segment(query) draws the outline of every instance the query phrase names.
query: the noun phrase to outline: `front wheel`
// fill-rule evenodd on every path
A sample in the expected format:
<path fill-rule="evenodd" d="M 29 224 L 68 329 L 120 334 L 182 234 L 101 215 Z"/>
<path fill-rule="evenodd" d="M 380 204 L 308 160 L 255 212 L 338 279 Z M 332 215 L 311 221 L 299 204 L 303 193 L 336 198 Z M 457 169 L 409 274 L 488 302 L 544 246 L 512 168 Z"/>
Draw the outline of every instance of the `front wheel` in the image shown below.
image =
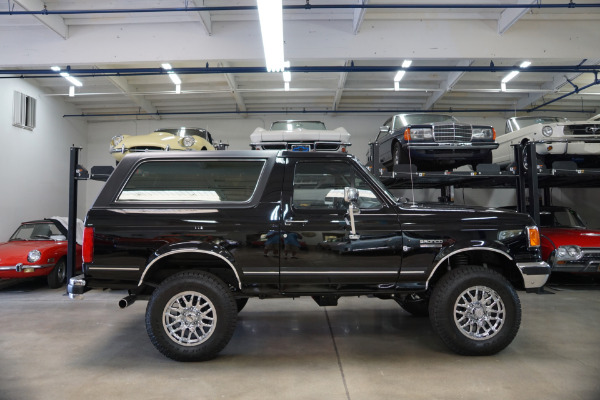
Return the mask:
<path fill-rule="evenodd" d="M 502 350 L 510 344 L 519 330 L 521 318 L 521 308 L 519 299 L 514 289 L 506 279 L 495 271 L 477 266 L 467 266 L 450 271 L 442 277 L 433 290 L 429 306 L 430 317 L 433 328 L 447 346 L 456 353 L 464 355 L 492 355 Z"/>
<path fill-rule="evenodd" d="M 66 279 L 66 264 L 64 259 L 61 259 L 54 267 L 47 277 L 47 282 L 49 287 L 53 289 L 60 288 L 64 283 Z"/>
<path fill-rule="evenodd" d="M 164 355 L 174 360 L 181 361 L 205 361 L 213 358 L 227 345 L 233 334 L 237 319 L 237 307 L 235 299 L 226 284 L 214 275 L 204 272 L 192 271 L 175 274 L 164 281 L 154 292 L 148 303 L 146 314 L 146 324 L 147 332 L 153 345 Z"/>

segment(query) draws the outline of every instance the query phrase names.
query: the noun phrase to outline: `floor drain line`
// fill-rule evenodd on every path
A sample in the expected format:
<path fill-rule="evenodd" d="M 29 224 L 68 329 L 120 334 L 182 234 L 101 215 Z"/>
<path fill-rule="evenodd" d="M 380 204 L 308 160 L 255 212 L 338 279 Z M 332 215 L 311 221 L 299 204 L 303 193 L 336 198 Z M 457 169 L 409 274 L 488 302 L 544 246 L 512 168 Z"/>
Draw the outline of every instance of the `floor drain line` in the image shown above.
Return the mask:
<path fill-rule="evenodd" d="M 338 348 L 335 339 L 333 331 L 328 313 L 325 307 L 325 314 L 330 333 L 338 364 L 343 383 L 345 389 L 347 400 L 351 400 L 346 380 L 341 360 Z"/>

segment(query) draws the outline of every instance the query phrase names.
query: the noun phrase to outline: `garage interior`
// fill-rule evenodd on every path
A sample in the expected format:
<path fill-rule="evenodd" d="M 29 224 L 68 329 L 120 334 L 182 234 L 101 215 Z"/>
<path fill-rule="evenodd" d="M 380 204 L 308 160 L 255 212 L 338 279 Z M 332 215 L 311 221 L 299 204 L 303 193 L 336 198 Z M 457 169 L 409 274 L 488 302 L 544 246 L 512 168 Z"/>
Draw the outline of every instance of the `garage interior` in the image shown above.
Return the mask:
<path fill-rule="evenodd" d="M 255 0 L 228 2 L 212 0 L 106 2 L 57 0 L 13 0 L 0 4 L 0 98 L 3 145 L 0 149 L 3 194 L 0 198 L 0 240 L 7 240 L 21 222 L 68 213 L 69 148 L 81 147 L 80 163 L 86 167 L 115 164 L 107 149 L 113 135 L 144 135 L 162 127 L 203 127 L 232 150 L 249 150 L 250 135 L 256 127 L 268 128 L 272 121 L 292 119 L 324 121 L 328 128 L 344 127 L 351 135 L 351 153 L 366 163 L 369 146 L 384 121 L 395 113 L 432 112 L 451 114 L 462 121 L 492 125 L 501 136 L 507 118 L 526 115 L 558 116 L 581 122 L 600 114 L 600 4 L 592 1 L 484 0 L 421 2 L 394 0 L 284 0 L 282 13 L 285 72 L 267 72 L 259 18 Z M 338 307 L 317 307 L 310 299 L 251 301 L 243 312 L 232 342 L 216 360 L 199 364 L 174 363 L 155 352 L 143 329 L 144 301 L 120 311 L 116 305 L 122 293 L 92 291 L 82 303 L 69 300 L 63 289 L 51 290 L 34 281 L 1 286 L 0 399 L 149 398 L 323 398 L 355 399 L 399 397 L 406 398 L 472 399 L 484 396 L 501 399 L 596 399 L 600 397 L 599 306 L 597 279 L 566 279 L 568 283 L 552 281 L 544 295 L 519 293 L 523 306 L 523 323 L 514 343 L 497 356 L 479 358 L 459 357 L 447 351 L 431 331 L 428 320 L 412 317 L 392 302 L 350 298 L 341 300 Z M 552 203 L 577 209 L 591 228 L 600 229 L 599 189 L 551 188 Z M 499 207 L 515 204 L 515 190 L 459 188 L 454 193 L 455 204 Z M 35 128 L 27 129 L 13 125 L 15 91 L 35 99 Z M 83 218 L 103 183 L 87 181 L 80 184 L 78 217 Z M 416 201 L 437 201 L 438 189 L 417 189 Z M 520 72 L 508 81 L 504 79 L 513 71 Z M 82 85 L 66 79 L 65 72 Z"/>

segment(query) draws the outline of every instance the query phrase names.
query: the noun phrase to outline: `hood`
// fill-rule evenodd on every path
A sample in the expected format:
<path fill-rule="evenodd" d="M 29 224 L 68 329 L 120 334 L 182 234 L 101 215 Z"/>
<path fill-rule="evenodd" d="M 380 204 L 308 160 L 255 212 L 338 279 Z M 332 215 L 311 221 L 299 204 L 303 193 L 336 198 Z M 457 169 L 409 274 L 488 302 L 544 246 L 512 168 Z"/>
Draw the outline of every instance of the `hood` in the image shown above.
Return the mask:
<path fill-rule="evenodd" d="M 350 138 L 350 134 L 342 127 L 331 130 L 309 130 L 305 129 L 283 130 L 276 130 L 270 131 L 259 127 L 252 133 L 250 138 L 252 143 L 263 142 L 301 141 L 322 141 L 345 142 L 349 142 Z"/>
<path fill-rule="evenodd" d="M 513 211 L 477 206 L 467 206 L 451 204 L 428 203 L 411 205 L 410 203 L 399 204 L 401 207 L 401 212 L 409 210 L 427 215 L 434 220 L 441 217 L 448 219 L 449 213 L 454 212 L 461 214 L 456 217 L 463 228 L 468 226 L 477 227 L 486 226 L 495 229 L 514 229 L 509 226 L 522 227 L 535 225 L 534 221 L 528 214 L 520 213 Z"/>
<path fill-rule="evenodd" d="M 170 133 L 162 132 L 154 132 L 149 134 L 132 136 L 128 135 L 123 135 L 123 141 L 117 147 L 124 145 L 128 148 L 138 146 L 146 146 L 150 144 L 156 146 L 166 148 L 167 144 L 171 147 L 176 143 L 178 143 L 179 137 L 174 135 Z"/>
<path fill-rule="evenodd" d="M 64 246 L 66 252 L 67 241 L 41 240 L 39 241 L 16 241 L 0 243 L 0 265 L 16 265 L 17 263 L 30 264 L 27 260 L 28 253 L 33 250 L 39 250 L 42 254 L 42 261 L 44 257 L 44 251 L 54 249 L 57 245 Z"/>
<path fill-rule="evenodd" d="M 541 234 L 548 237 L 556 246 L 575 245 L 582 247 L 593 247 L 600 248 L 600 231 L 583 228 L 576 228 L 572 227 L 566 228 L 546 228 L 542 227 L 540 230 Z"/>

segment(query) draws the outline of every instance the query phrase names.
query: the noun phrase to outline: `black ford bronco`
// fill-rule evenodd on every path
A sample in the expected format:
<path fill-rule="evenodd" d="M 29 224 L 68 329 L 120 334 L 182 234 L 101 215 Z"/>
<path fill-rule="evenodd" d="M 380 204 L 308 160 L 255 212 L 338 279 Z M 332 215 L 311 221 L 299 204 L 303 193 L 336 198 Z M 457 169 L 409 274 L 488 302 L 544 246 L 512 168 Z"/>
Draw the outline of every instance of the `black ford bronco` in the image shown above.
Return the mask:
<path fill-rule="evenodd" d="M 434 330 L 451 350 L 466 355 L 490 355 L 502 350 L 513 340 L 520 326 L 521 308 L 515 289 L 534 291 L 544 286 L 551 270 L 541 259 L 538 230 L 530 216 L 509 211 L 441 205 L 419 205 L 400 202 L 352 156 L 340 153 L 313 153 L 278 151 L 227 151 L 129 155 L 118 165 L 86 216 L 83 250 L 83 274 L 70 279 L 68 290 L 73 299 L 94 288 L 126 289 L 130 294 L 118 303 L 124 308 L 138 299 L 147 299 L 146 328 L 153 345 L 167 357 L 180 361 L 207 360 L 217 355 L 227 344 L 235 330 L 237 315 L 249 299 L 311 296 L 319 306 L 335 306 L 341 296 L 367 296 L 394 300 L 412 315 L 429 316 Z"/>

